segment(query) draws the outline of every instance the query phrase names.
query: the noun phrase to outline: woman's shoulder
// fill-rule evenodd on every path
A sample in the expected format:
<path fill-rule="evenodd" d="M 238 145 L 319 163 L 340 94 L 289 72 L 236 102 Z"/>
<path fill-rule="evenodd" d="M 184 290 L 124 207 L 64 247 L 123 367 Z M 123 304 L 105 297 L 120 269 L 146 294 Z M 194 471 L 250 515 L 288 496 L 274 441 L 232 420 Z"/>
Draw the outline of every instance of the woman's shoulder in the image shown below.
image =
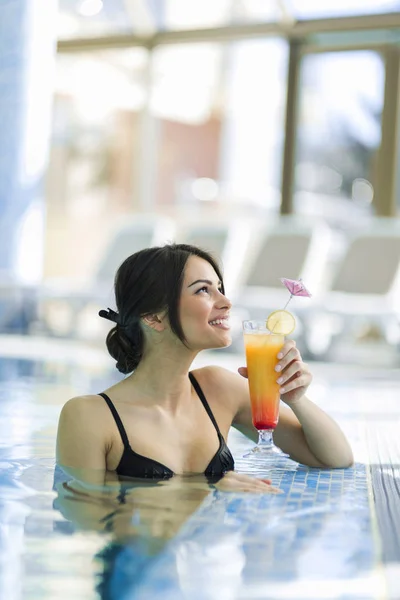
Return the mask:
<path fill-rule="evenodd" d="M 196 369 L 192 371 L 193 375 L 197 378 L 211 381 L 218 385 L 227 385 L 231 384 L 236 381 L 238 377 L 241 378 L 238 374 L 226 368 L 214 365 L 209 365 Z"/>
<path fill-rule="evenodd" d="M 97 394 L 89 395 L 75 396 L 66 401 L 62 408 L 60 418 L 63 421 L 67 421 L 71 422 L 83 419 L 87 422 L 88 426 L 94 423 L 99 415 L 99 408 L 102 414 L 102 409 L 105 404 L 104 400 Z"/>
<path fill-rule="evenodd" d="M 70 399 L 65 403 L 61 411 L 58 425 L 56 449 L 57 462 L 63 466 L 82 468 L 92 468 L 105 469 L 105 457 L 110 446 L 110 437 L 109 428 L 104 425 L 101 397 L 93 395 L 77 396 Z"/>
<path fill-rule="evenodd" d="M 248 384 L 239 374 L 223 367 L 213 365 L 209 365 L 192 371 L 193 374 L 202 388 L 206 396 L 211 396 L 217 398 L 219 402 L 223 402 L 229 404 L 232 408 L 232 404 L 237 404 L 240 400 L 243 385 Z"/>
<path fill-rule="evenodd" d="M 63 406 L 63 410 L 70 412 L 75 412 L 79 411 L 86 410 L 91 407 L 95 404 L 99 404 L 102 399 L 98 394 L 93 394 L 89 395 L 85 395 L 77 396 L 73 397 L 66 401 Z"/>

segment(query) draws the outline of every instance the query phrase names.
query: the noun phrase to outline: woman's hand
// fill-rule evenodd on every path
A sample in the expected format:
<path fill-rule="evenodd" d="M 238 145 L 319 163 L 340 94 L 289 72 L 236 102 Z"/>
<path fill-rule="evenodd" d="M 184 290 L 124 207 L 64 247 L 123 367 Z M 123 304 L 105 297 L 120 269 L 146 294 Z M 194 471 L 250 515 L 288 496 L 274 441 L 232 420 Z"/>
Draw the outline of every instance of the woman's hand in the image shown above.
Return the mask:
<path fill-rule="evenodd" d="M 268 493 L 277 494 L 284 493 L 279 489 L 271 486 L 271 480 L 267 479 L 255 479 L 244 474 L 240 474 L 233 471 L 229 471 L 214 485 L 218 490 L 230 492 L 236 492 L 240 493 L 243 492 L 260 494 L 258 493 Z"/>
<path fill-rule="evenodd" d="M 306 394 L 308 388 L 312 380 L 312 376 L 307 365 L 303 361 L 299 351 L 294 340 L 289 340 L 284 345 L 278 354 L 279 361 L 276 368 L 277 374 L 277 381 L 280 386 L 281 400 L 289 405 L 292 405 Z M 242 367 L 237 370 L 243 377 L 247 378 L 247 367 Z"/>

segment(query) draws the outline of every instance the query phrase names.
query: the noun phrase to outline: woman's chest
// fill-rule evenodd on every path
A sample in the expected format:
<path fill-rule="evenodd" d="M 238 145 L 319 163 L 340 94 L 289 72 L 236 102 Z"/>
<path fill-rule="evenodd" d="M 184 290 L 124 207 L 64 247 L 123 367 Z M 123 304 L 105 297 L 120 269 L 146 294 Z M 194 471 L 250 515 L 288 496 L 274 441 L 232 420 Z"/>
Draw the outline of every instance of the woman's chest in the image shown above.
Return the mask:
<path fill-rule="evenodd" d="M 201 406 L 184 413 L 176 415 L 161 414 L 150 410 L 144 411 L 126 410 L 120 408 L 120 416 L 125 429 L 131 450 L 125 447 L 120 434 L 116 427 L 111 430 L 111 446 L 107 456 L 107 469 L 116 470 L 124 454 L 124 464 L 128 461 L 134 473 L 135 454 L 138 464 L 145 465 L 144 459 L 155 461 L 168 468 L 176 474 L 195 473 L 203 473 L 220 448 L 221 441 L 214 423 L 202 405 Z M 222 435 L 226 440 L 232 420 L 231 416 L 216 410 L 214 416 Z"/>

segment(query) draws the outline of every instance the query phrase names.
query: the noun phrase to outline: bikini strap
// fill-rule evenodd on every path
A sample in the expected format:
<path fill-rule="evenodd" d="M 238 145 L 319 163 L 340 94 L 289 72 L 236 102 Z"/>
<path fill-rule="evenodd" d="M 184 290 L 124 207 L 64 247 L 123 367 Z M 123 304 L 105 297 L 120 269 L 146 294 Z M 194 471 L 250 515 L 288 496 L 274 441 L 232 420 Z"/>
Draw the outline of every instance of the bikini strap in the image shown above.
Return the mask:
<path fill-rule="evenodd" d="M 128 438 L 126 432 L 119 415 L 114 405 L 109 397 L 105 393 L 97 394 L 104 398 L 113 416 L 121 436 L 125 448 L 129 448 L 130 446 Z"/>
<path fill-rule="evenodd" d="M 219 436 L 222 435 L 219 428 L 216 420 L 209 405 L 201 388 L 199 384 L 192 373 L 189 371 L 189 377 L 192 384 L 205 409 L 213 424 Z"/>

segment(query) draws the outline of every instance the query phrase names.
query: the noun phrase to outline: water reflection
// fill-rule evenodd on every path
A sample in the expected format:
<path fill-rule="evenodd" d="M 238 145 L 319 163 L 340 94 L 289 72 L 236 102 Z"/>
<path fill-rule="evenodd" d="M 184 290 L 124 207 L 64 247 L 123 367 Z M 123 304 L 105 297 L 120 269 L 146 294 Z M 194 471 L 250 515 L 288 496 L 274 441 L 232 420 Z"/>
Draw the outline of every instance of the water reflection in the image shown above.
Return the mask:
<path fill-rule="evenodd" d="M 156 483 L 143 480 L 117 481 L 112 476 L 103 487 L 90 483 L 97 475 L 88 473 L 84 482 L 81 470 L 79 480 L 66 478 L 61 469 L 56 467 L 54 487 L 57 493 L 54 505 L 71 525 L 69 533 L 81 531 L 93 531 L 101 533 L 105 538 L 105 546 L 94 556 L 99 566 L 96 589 L 101 599 L 147 598 L 149 582 L 156 575 L 163 580 L 163 598 L 196 598 L 199 592 L 198 577 L 204 578 L 206 584 L 202 587 L 201 596 L 204 600 L 218 598 L 234 599 L 245 563 L 242 535 L 236 523 L 224 523 L 224 516 L 215 523 L 215 534 L 210 539 L 210 530 L 205 528 L 194 537 L 173 540 L 201 505 L 204 511 L 217 500 L 205 476 L 179 477 Z M 66 532 L 65 521 L 54 525 L 60 531 Z M 162 575 L 164 568 L 166 577 Z"/>
<path fill-rule="evenodd" d="M 114 540 L 120 542 L 135 536 L 148 536 L 165 542 L 177 532 L 182 524 L 200 505 L 210 492 L 210 488 L 205 477 L 181 478 L 175 477 L 171 480 L 156 482 L 141 480 L 120 481 L 110 474 L 110 479 L 101 486 L 66 477 L 62 481 L 62 471 L 57 466 L 55 477 L 55 488 L 57 495 L 55 506 L 67 520 L 73 524 L 74 530 L 88 530 L 111 533 Z M 89 482 L 95 478 L 90 472 Z"/>
<path fill-rule="evenodd" d="M 30 512 L 29 508 L 21 503 L 11 502 L 1 499 L 0 502 L 0 597 L 5 599 L 20 598 L 22 589 L 23 564 L 21 558 L 23 554 L 25 545 L 24 534 L 24 529 L 27 517 Z"/>

